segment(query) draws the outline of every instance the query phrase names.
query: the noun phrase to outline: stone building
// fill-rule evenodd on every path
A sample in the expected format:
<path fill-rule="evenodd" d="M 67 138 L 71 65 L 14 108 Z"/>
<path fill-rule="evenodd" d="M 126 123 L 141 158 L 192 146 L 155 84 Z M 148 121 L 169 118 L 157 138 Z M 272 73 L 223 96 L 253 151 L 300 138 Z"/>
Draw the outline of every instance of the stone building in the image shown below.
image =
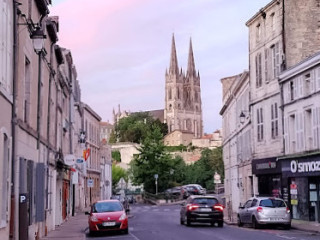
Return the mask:
<path fill-rule="evenodd" d="M 12 55 L 14 55 L 13 40 L 14 24 L 12 16 L 14 15 L 13 1 L 0 0 L 1 19 L 0 24 L 0 61 L 0 112 L 1 110 L 0 119 L 0 207 L 0 239 L 9 239 L 10 231 L 12 235 L 13 229 L 10 229 L 10 221 L 14 221 L 11 217 L 11 207 L 14 207 L 11 203 L 11 194 L 13 193 L 9 184 L 13 183 L 11 174 L 13 165 L 12 158 L 12 140 L 13 130 L 11 122 L 12 118 L 12 110 L 14 106 L 14 99 L 13 78 L 14 68 Z"/>
<path fill-rule="evenodd" d="M 85 190 L 85 205 L 86 207 L 90 206 L 93 202 L 100 200 L 100 191 L 101 165 L 101 161 L 99 153 L 100 147 L 100 125 L 101 117 L 91 108 L 86 104 L 84 104 L 84 116 L 83 120 L 84 128 L 86 135 L 86 150 L 89 150 L 88 159 L 86 160 L 87 170 L 87 175 L 84 182 Z"/>
<path fill-rule="evenodd" d="M 223 91 L 223 106 L 220 112 L 222 116 L 223 128 L 223 142 L 222 142 L 225 173 L 224 185 L 225 187 L 226 211 L 226 216 L 229 221 L 236 221 L 236 214 L 240 203 L 246 201 L 246 199 L 252 196 L 254 192 L 253 185 L 254 187 L 253 180 L 254 181 L 251 168 L 252 153 L 251 144 L 251 119 L 249 113 L 249 99 L 250 95 L 249 76 L 249 71 L 244 71 L 243 73 L 221 79 Z"/>
<path fill-rule="evenodd" d="M 111 134 L 114 128 L 112 123 L 111 125 L 109 122 L 100 122 L 100 141 L 104 143 L 109 143 L 109 141 Z"/>
<path fill-rule="evenodd" d="M 316 196 L 320 196 L 320 156 L 319 152 L 320 146 L 320 51 L 314 56 L 307 58 L 299 63 L 283 72 L 279 77 L 279 81 L 281 88 L 282 104 L 283 108 L 284 136 L 284 156 L 278 159 L 281 164 L 282 186 L 282 191 L 284 199 L 290 204 L 292 211 L 292 217 L 295 219 L 320 222 L 320 199 Z"/>
<path fill-rule="evenodd" d="M 272 168 L 273 172 L 268 168 L 262 169 L 265 163 L 276 164 L 277 157 L 283 155 L 282 127 L 280 107 L 281 103 L 280 92 L 280 88 L 277 79 L 284 67 L 284 53 L 285 45 L 284 47 L 283 22 L 284 18 L 283 13 L 283 6 L 282 2 L 273 0 L 250 19 L 246 24 L 249 29 L 249 58 L 250 80 L 250 115 L 252 126 L 252 170 L 257 178 L 257 183 L 255 194 L 260 195 L 272 195 L 279 196 L 280 184 L 279 168 Z"/>
<path fill-rule="evenodd" d="M 199 72 L 196 71 L 191 39 L 189 49 L 188 64 L 186 73 L 181 69 L 179 70 L 175 44 L 175 40 L 173 35 L 172 40 L 172 44 L 169 70 L 166 71 L 165 98 L 164 121 L 168 126 L 168 132 L 170 133 L 176 130 L 187 131 L 193 134 L 195 138 L 200 138 L 203 134 L 202 109 L 201 102 L 200 77 Z"/>
<path fill-rule="evenodd" d="M 246 24 L 249 29 L 249 84 L 244 86 L 250 97 L 244 108 L 233 105 L 233 99 L 239 95 L 233 95 L 234 77 L 223 78 L 223 107 L 221 111 L 223 118 L 223 147 L 224 153 L 227 209 L 230 220 L 235 220 L 235 214 L 238 203 L 253 195 L 283 197 L 293 211 L 293 218 L 315 221 L 319 221 L 319 202 L 310 197 L 318 194 L 315 190 L 318 183 L 313 177 L 319 173 L 297 174 L 296 166 L 312 165 L 318 157 L 309 157 L 308 151 L 319 151 L 319 146 L 315 144 L 319 136 L 317 121 L 318 96 L 317 89 L 317 73 L 318 55 L 312 56 L 319 51 L 320 46 L 319 39 L 318 16 L 320 16 L 320 10 L 318 1 L 307 1 L 273 0 L 255 14 Z M 298 201 L 302 199 L 310 201 L 302 206 Z M 298 194 L 291 194 L 291 188 L 298 191 Z M 242 119 L 243 125 L 238 122 Z"/>

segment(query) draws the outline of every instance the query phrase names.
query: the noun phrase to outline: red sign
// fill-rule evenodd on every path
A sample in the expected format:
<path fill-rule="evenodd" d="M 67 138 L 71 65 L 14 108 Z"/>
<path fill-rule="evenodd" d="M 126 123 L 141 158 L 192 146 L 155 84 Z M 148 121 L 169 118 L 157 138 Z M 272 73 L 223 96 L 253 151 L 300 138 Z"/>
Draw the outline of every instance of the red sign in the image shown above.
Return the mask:
<path fill-rule="evenodd" d="M 83 157 L 85 160 L 85 161 L 89 158 L 90 154 L 90 149 L 87 149 L 83 151 Z"/>

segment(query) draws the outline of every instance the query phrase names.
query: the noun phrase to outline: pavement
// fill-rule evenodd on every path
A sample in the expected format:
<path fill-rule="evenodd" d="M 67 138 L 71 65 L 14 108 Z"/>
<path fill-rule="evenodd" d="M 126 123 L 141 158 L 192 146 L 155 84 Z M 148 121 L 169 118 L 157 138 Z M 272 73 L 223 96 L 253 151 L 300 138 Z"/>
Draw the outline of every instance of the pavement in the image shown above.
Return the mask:
<path fill-rule="evenodd" d="M 86 239 L 86 237 L 85 232 L 88 227 L 88 218 L 89 217 L 85 216 L 84 212 L 80 212 L 75 215 L 76 216 L 70 217 L 63 223 L 59 226 L 58 227 L 57 225 L 55 230 L 49 232 L 47 236 L 39 239 L 41 240 L 51 240 L 72 239 L 82 240 Z"/>
<path fill-rule="evenodd" d="M 307 221 L 299 220 L 292 219 L 291 226 L 292 229 L 295 229 L 308 232 L 316 233 L 320 233 L 320 223 Z M 238 224 L 236 222 L 232 222 L 227 219 L 224 219 L 224 222 L 229 225 L 234 225 Z"/>

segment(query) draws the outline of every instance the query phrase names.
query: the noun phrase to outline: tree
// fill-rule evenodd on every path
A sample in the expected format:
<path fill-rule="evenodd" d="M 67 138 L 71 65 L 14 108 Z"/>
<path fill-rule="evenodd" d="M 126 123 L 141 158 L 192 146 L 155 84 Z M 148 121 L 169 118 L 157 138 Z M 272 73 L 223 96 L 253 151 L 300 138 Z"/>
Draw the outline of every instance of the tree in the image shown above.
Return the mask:
<path fill-rule="evenodd" d="M 130 164 L 130 175 L 134 184 L 139 185 L 143 184 L 144 188 L 147 192 L 155 193 L 155 174 L 158 174 L 158 192 L 164 191 L 164 190 L 169 187 L 173 177 L 170 173 L 175 172 L 175 163 L 182 161 L 178 159 L 173 160 L 171 156 L 165 149 L 163 142 L 163 135 L 159 126 L 156 124 L 154 124 L 147 133 L 146 137 L 143 141 L 141 147 L 138 148 L 140 154 L 136 155 L 133 160 Z"/>
<path fill-rule="evenodd" d="M 214 183 L 213 176 L 216 172 L 221 175 L 221 179 L 224 179 L 224 167 L 222 155 L 222 149 L 223 148 L 219 147 L 212 150 L 208 149 L 204 149 L 201 154 L 201 158 L 195 163 L 191 165 L 187 166 L 186 171 L 185 170 L 186 176 L 184 182 L 185 184 L 194 183 L 199 184 L 208 189 L 214 189 Z"/>
<path fill-rule="evenodd" d="M 123 178 L 128 182 L 128 174 L 126 170 L 120 167 L 115 164 L 112 164 L 112 186 L 113 192 L 117 187 L 117 185 L 120 179 Z"/>
<path fill-rule="evenodd" d="M 121 118 L 115 127 L 114 135 L 111 135 L 110 142 L 116 142 L 117 138 L 121 142 L 130 142 L 141 143 L 146 137 L 148 133 L 156 126 L 158 127 L 163 135 L 167 134 L 168 130 L 166 124 L 160 122 L 159 118 L 155 120 L 152 116 L 150 116 L 148 112 L 140 112 L 138 113 L 134 113 L 125 118 Z"/>

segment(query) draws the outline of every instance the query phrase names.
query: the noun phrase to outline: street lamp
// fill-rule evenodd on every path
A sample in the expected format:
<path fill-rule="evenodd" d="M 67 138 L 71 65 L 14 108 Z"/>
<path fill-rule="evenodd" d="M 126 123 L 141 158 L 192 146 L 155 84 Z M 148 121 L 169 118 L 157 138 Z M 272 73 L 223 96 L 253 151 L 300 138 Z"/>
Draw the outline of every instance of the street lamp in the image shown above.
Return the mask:
<path fill-rule="evenodd" d="M 40 27 L 41 26 L 37 26 L 35 30 L 31 33 L 31 36 L 30 36 L 33 41 L 33 45 L 36 52 L 38 55 L 41 52 L 44 46 L 44 40 L 46 37 L 46 36 L 43 31 Z"/>
<path fill-rule="evenodd" d="M 243 111 L 241 111 L 239 118 L 240 116 L 240 122 L 242 125 L 245 121 L 245 117 L 246 117 Z"/>

